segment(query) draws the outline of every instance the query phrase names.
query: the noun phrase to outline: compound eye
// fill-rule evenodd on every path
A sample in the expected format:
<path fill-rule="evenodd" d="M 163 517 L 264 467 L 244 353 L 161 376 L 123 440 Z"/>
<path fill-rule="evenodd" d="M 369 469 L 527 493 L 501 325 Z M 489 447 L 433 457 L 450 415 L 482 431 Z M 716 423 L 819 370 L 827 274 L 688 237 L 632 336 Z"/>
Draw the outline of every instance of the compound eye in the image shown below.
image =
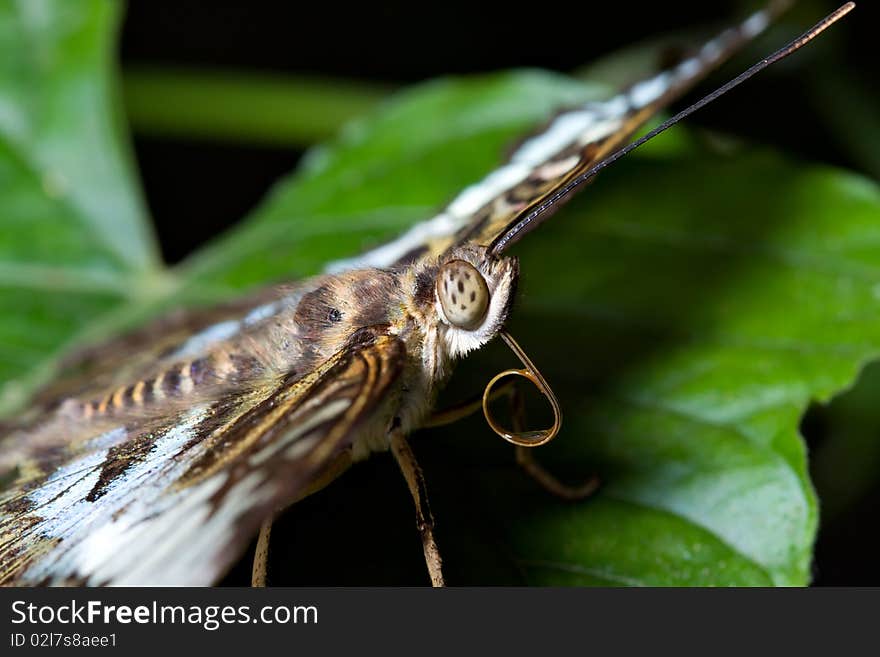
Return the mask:
<path fill-rule="evenodd" d="M 490 294 L 486 282 L 478 270 L 470 264 L 461 260 L 452 260 L 441 267 L 436 279 L 437 294 L 447 320 L 454 326 L 465 329 L 473 329 L 480 325 L 486 314 L 489 303 Z"/>

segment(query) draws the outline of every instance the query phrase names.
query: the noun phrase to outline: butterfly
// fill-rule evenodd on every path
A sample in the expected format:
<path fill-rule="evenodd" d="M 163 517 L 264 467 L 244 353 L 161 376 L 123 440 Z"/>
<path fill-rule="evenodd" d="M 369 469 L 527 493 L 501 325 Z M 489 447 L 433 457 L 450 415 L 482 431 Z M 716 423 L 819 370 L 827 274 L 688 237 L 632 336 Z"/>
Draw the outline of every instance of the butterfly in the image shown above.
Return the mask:
<path fill-rule="evenodd" d="M 436 586 L 444 583 L 440 551 L 434 538 L 425 482 L 406 437 L 416 430 L 482 408 L 491 427 L 520 450 L 522 464 L 548 488 L 569 497 L 584 497 L 596 487 L 593 480 L 574 490 L 563 486 L 527 456 L 530 448 L 553 440 L 561 425 L 561 409 L 545 379 L 505 328 L 516 292 L 520 264 L 506 250 L 540 224 L 606 166 L 765 67 L 799 48 L 854 7 L 849 2 L 789 45 L 637 140 L 626 144 L 644 124 L 766 28 L 787 3 L 777 1 L 682 57 L 677 63 L 607 99 L 561 110 L 538 132 L 519 143 L 505 164 L 463 191 L 438 213 L 394 240 L 357 257 L 328 264 L 325 275 L 269 289 L 214 308 L 176 312 L 117 339 L 71 354 L 57 379 L 36 395 L 29 409 L 3 429 L 0 452 L 0 583 L 16 585 L 208 585 L 219 579 L 259 532 L 254 581 L 263 584 L 272 517 L 281 509 L 330 483 L 351 465 L 379 451 L 392 451 L 413 497 L 430 580 Z M 435 401 L 457 361 L 500 335 L 524 364 L 493 377 L 479 401 L 443 412 L 434 411 Z M 493 398 L 513 394 L 510 376 L 526 377 L 546 396 L 555 414 L 550 428 L 527 432 L 517 412 L 511 429 L 496 420 L 488 405 Z"/>

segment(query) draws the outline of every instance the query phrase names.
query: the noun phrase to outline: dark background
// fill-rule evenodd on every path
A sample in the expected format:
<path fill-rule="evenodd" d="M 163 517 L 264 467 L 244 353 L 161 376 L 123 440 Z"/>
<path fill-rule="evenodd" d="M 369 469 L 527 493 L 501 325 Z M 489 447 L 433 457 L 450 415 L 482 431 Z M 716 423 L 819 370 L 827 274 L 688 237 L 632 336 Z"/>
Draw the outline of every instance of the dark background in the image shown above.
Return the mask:
<path fill-rule="evenodd" d="M 754 3 L 689 1 L 556 4 L 411 3 L 277 3 L 132 0 L 121 37 L 123 67 L 143 65 L 327 76 L 404 86 L 440 75 L 471 73 L 531 65 L 568 73 L 618 49 L 664 34 L 717 27 L 755 7 Z M 878 139 L 877 126 L 858 124 L 843 97 L 878 120 L 876 32 L 878 12 L 870 0 L 863 0 L 854 13 L 817 42 L 690 119 L 689 125 L 744 136 L 803 158 L 837 164 L 877 178 L 876 161 L 864 156 L 867 140 Z M 294 168 L 301 153 L 293 148 L 149 137 L 134 133 L 134 145 L 147 198 L 167 260 L 173 263 L 250 211 L 273 182 Z M 880 507 L 879 485 L 830 521 L 823 521 L 817 548 L 815 583 L 821 585 L 880 585 L 880 545 L 876 509 Z M 805 0 L 777 28 L 700 88 L 704 91 L 728 79 L 820 18 L 838 3 Z M 830 438 L 826 409 L 813 408 L 803 426 L 813 452 Z M 402 521 L 399 536 L 388 536 L 389 541 L 412 542 L 410 502 L 394 488 L 376 504 L 399 504 Z M 380 469 L 347 474 L 347 487 L 372 486 L 387 473 Z M 297 511 L 305 527 L 310 515 L 323 515 L 335 502 L 321 498 Z M 347 518 L 356 531 L 370 532 L 370 521 Z M 233 573 L 232 583 L 247 583 L 246 566 Z M 381 559 L 381 546 L 374 546 L 374 559 Z M 340 573 L 339 583 L 355 583 Z M 301 584 L 308 575 L 295 570 Z"/>

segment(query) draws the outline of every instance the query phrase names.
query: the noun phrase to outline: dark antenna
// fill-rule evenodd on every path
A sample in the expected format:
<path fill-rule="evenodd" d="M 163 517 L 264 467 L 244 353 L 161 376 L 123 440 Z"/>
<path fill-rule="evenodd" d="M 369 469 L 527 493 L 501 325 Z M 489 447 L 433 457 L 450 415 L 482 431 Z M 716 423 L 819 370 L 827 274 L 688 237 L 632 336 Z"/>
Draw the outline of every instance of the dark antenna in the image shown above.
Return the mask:
<path fill-rule="evenodd" d="M 848 2 L 830 14 L 803 34 L 767 57 L 763 59 L 738 76 L 669 119 L 637 140 L 618 150 L 572 180 L 535 206 L 524 216 L 493 241 L 489 250 L 491 254 L 497 256 L 543 222 L 548 214 L 578 187 L 588 181 L 605 168 L 690 115 L 747 80 L 757 73 L 801 48 L 856 7 L 854 2 Z"/>

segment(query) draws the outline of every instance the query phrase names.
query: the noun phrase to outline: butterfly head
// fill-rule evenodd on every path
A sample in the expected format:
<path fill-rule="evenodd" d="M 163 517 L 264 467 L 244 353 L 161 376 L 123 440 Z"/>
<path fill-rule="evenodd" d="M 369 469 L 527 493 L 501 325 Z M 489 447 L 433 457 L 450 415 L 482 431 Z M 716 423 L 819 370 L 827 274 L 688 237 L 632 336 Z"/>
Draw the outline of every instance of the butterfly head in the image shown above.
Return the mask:
<path fill-rule="evenodd" d="M 434 307 L 442 327 L 448 355 L 458 357 L 482 346 L 496 335 L 508 317 L 513 299 L 518 277 L 518 261 L 509 257 L 497 258 L 489 256 L 485 247 L 464 246 L 452 250 L 442 259 L 434 280 Z"/>

